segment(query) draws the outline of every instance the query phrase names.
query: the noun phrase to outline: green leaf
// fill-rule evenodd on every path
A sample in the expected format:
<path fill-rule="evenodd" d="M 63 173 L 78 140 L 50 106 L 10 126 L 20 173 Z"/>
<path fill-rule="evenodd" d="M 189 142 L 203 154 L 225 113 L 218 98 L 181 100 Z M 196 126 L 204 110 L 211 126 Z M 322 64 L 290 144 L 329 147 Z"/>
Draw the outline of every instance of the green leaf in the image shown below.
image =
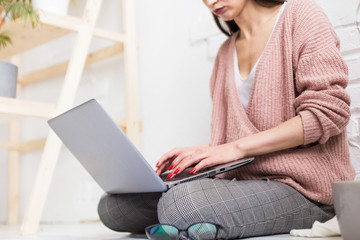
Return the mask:
<path fill-rule="evenodd" d="M 19 17 L 24 24 L 30 19 L 32 27 L 34 28 L 39 22 L 39 16 L 35 10 L 33 8 L 31 4 L 31 0 L 0 0 L 0 5 L 4 10 L 4 16 L 2 22 L 6 18 L 10 16 L 12 20 L 14 20 Z M 12 44 L 10 37 L 4 34 L 0 34 L 0 48 L 4 47 L 8 44 Z"/>
<path fill-rule="evenodd" d="M 0 33 L 0 49 L 5 48 L 8 44 L 12 44 L 12 42 L 9 36 L 6 35 L 2 33 Z"/>
<path fill-rule="evenodd" d="M 14 4 L 11 9 L 11 14 L 12 14 L 11 18 L 14 20 L 15 19 L 14 15 L 15 17 L 17 7 L 17 3 L 14 3 Z"/>
<path fill-rule="evenodd" d="M 24 8 L 23 9 L 22 3 L 18 3 L 17 8 L 16 18 L 17 17 L 21 17 L 21 12 Z"/>
<path fill-rule="evenodd" d="M 28 14 L 26 14 L 26 10 L 24 9 L 22 9 L 21 16 L 22 21 L 25 23 L 26 23 L 28 16 Z"/>

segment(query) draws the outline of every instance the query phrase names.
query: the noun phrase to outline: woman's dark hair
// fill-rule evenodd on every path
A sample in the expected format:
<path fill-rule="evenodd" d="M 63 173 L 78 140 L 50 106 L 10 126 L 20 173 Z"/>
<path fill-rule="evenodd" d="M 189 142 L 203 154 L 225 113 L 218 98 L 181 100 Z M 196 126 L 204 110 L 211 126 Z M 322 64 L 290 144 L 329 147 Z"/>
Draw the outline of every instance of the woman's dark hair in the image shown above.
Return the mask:
<path fill-rule="evenodd" d="M 228 36 L 232 36 L 231 35 L 239 30 L 239 28 L 235 22 L 234 20 L 228 21 L 224 21 L 214 14 L 213 15 L 214 19 L 216 24 L 221 31 L 223 33 Z M 269 7 L 267 8 L 273 7 L 277 5 L 283 4 L 286 0 L 254 0 L 257 4 L 264 7 Z"/>

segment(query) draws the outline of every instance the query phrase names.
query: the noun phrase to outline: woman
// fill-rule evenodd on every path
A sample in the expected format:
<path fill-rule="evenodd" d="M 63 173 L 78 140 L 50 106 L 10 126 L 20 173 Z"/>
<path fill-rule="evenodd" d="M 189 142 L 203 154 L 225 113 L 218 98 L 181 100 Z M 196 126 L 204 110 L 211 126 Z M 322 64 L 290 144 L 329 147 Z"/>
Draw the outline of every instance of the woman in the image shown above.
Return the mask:
<path fill-rule="evenodd" d="M 230 238 L 237 238 L 290 232 L 294 228 L 309 228 L 315 220 L 325 221 L 334 216 L 332 201 L 331 182 L 341 180 L 350 180 L 354 178 L 354 170 L 350 162 L 345 129 L 350 116 L 350 99 L 344 90 L 348 82 L 347 67 L 339 52 L 339 41 L 326 15 L 312 0 L 260 0 L 202 0 L 215 16 L 218 25 L 229 37 L 221 47 L 216 58 L 210 86 L 213 104 L 211 144 L 184 148 L 176 148 L 163 155 L 157 164 L 158 175 L 169 168 L 173 170 L 169 178 L 181 173 L 185 168 L 192 166 L 191 174 L 203 168 L 249 156 L 256 156 L 253 163 L 221 175 L 213 179 L 205 179 L 177 185 L 165 193 L 115 195 L 103 197 L 99 205 L 99 215 L 105 225 L 114 230 L 136 232 L 141 231 L 147 226 L 158 222 L 172 224 L 182 230 L 196 222 L 214 222 L 224 227 Z"/>

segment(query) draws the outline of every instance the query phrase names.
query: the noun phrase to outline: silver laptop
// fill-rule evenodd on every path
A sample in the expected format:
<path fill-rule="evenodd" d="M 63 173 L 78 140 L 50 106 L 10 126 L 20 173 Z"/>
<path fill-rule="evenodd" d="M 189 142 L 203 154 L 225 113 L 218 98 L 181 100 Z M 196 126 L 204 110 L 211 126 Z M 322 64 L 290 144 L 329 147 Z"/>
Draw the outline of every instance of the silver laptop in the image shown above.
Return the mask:
<path fill-rule="evenodd" d="M 152 168 L 123 132 L 95 99 L 92 99 L 48 121 L 50 126 L 63 142 L 105 192 L 110 193 L 160 192 L 180 183 L 206 177 L 212 177 L 220 173 L 231 170 L 249 163 L 254 159 L 252 158 L 241 159 L 230 163 L 215 166 L 202 170 L 194 174 L 190 174 L 185 170 L 174 178 L 166 179 L 168 172 L 159 177 Z"/>

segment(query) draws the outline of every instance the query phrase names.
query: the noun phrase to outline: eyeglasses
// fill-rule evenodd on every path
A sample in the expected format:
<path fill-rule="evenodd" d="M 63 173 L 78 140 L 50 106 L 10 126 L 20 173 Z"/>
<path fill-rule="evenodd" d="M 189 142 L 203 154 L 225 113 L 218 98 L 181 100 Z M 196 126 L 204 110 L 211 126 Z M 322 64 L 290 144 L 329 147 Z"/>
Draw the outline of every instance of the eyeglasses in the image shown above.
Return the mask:
<path fill-rule="evenodd" d="M 218 233 L 219 229 L 224 229 L 220 225 L 212 223 L 195 223 L 187 228 L 186 230 L 180 230 L 174 226 L 170 225 L 162 224 L 158 224 L 146 227 L 145 230 L 147 237 L 151 240 L 209 240 L 213 240 L 218 239 Z"/>

